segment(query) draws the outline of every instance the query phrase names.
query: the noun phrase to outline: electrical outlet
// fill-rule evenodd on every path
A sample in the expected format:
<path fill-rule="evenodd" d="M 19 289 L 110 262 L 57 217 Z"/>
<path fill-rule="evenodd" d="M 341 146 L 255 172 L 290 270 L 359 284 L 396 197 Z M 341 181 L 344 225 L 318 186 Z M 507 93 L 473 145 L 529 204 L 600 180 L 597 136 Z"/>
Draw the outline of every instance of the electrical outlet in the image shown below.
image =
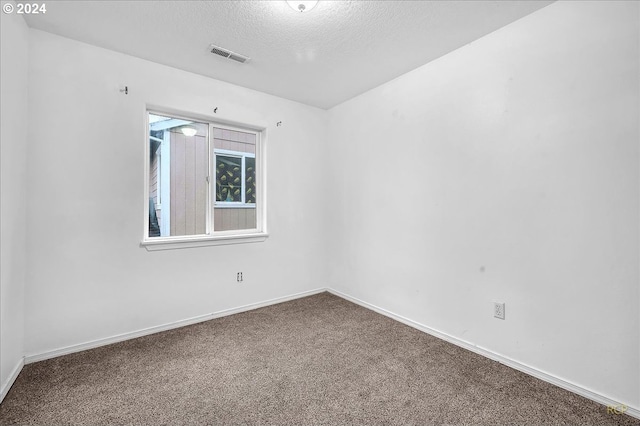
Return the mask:
<path fill-rule="evenodd" d="M 243 274 L 242 272 L 238 272 L 237 275 L 237 282 L 239 283 L 243 282 Z"/>
<path fill-rule="evenodd" d="M 502 303 L 494 302 L 494 317 L 497 318 L 505 320 L 505 303 Z"/>

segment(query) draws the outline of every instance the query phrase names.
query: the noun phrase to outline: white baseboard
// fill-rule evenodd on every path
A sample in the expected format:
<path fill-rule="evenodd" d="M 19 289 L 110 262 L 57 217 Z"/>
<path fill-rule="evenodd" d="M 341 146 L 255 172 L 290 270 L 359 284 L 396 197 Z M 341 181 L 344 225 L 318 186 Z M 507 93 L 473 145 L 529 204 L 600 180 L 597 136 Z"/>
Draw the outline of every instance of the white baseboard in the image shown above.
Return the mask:
<path fill-rule="evenodd" d="M 620 407 L 621 403 L 591 390 L 557 377 L 553 375 L 494 352 L 458 338 L 434 329 L 354 297 L 328 287 L 327 291 L 337 296 L 398 321 L 404 324 L 473 352 L 493 360 L 534 377 L 569 391 L 606 406 Z M 635 418 L 640 419 L 640 408 L 627 405 L 625 413 Z"/>
<path fill-rule="evenodd" d="M 40 353 L 25 356 L 24 360 L 24 364 L 32 363 L 61 356 L 86 350 L 148 335 L 202 322 L 217 318 L 235 314 L 260 308 L 316 294 L 327 291 L 326 287 L 272 299 L 216 312 L 143 329 L 87 342 Z"/>
<path fill-rule="evenodd" d="M 0 389 L 0 403 L 2 402 L 20 373 L 25 364 L 25 359 L 22 357 L 11 373 Z"/>

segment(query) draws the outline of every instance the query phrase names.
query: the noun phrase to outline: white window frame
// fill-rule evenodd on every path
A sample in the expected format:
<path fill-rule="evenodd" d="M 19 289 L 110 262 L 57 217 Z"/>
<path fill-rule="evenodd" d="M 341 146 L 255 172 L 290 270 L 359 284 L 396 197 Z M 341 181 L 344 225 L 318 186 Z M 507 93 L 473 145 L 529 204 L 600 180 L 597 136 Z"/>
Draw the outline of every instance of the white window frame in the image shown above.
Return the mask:
<path fill-rule="evenodd" d="M 145 152 L 144 171 L 145 175 L 144 184 L 144 227 L 141 245 L 149 251 L 219 245 L 233 244 L 265 241 L 269 235 L 267 231 L 266 208 L 266 128 L 240 123 L 228 123 L 206 116 L 182 112 L 169 109 L 147 106 L 144 112 L 145 116 L 144 139 Z M 149 129 L 149 114 L 157 115 L 208 124 L 209 128 L 207 143 L 208 161 L 206 228 L 205 234 L 197 235 L 149 237 L 148 233 L 149 225 L 149 170 L 150 166 Z M 215 178 L 216 152 L 222 154 L 233 153 L 252 157 L 256 159 L 256 203 L 243 206 L 247 208 L 256 208 L 256 228 L 250 229 L 219 231 L 214 230 L 214 220 L 215 208 L 224 207 L 215 201 Z M 256 154 L 214 149 L 213 134 L 213 128 L 253 133 L 256 137 Z M 232 203 L 226 202 L 226 207 L 239 208 L 241 203 L 236 202 Z M 169 205 L 169 199 L 164 199 L 163 203 Z M 242 172 L 244 188 L 244 166 Z M 245 195 L 243 190 L 243 201 Z"/>

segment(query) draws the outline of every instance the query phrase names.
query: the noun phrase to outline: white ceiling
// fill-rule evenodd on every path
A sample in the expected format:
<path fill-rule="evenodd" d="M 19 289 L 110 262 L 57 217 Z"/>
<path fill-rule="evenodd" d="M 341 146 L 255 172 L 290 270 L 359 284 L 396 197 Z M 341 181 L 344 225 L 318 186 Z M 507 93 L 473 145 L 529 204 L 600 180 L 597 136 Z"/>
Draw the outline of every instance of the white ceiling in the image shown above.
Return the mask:
<path fill-rule="evenodd" d="M 327 109 L 435 59 L 551 3 L 544 1 L 322 1 L 311 11 L 302 14 L 291 9 L 285 1 L 48 1 L 46 14 L 24 15 L 29 26 L 63 36 L 318 107 Z M 210 54 L 207 47 L 212 43 L 250 57 L 250 62 L 242 64 Z"/>

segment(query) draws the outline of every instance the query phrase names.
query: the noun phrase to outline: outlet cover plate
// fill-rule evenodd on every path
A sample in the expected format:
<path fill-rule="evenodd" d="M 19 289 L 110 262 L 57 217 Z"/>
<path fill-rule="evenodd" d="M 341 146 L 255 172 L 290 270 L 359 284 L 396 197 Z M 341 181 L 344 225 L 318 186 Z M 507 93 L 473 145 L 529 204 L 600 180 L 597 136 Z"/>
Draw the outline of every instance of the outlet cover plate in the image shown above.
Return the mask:
<path fill-rule="evenodd" d="M 505 318 L 505 303 L 502 303 L 494 302 L 494 317 L 497 318 L 504 320 Z"/>

